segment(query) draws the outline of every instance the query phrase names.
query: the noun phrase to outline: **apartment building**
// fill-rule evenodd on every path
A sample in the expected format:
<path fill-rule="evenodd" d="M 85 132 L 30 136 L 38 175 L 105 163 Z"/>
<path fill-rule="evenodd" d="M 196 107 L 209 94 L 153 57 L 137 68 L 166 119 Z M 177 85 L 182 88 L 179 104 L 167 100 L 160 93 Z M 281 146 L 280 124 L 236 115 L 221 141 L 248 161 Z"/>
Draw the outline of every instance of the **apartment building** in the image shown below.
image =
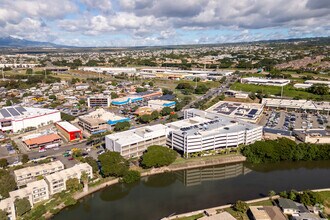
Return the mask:
<path fill-rule="evenodd" d="M 43 179 L 41 180 L 28 183 L 26 187 L 13 191 L 12 190 L 9 194 L 11 199 L 12 198 L 15 202 L 16 199 L 28 198 L 29 201 L 32 207 L 35 204 L 42 201 L 50 199 L 49 198 L 49 193 L 48 186 L 45 180 Z"/>
<path fill-rule="evenodd" d="M 109 107 L 111 103 L 111 98 L 106 96 L 91 96 L 93 97 L 88 97 L 87 99 L 87 103 L 88 107 Z"/>
<path fill-rule="evenodd" d="M 0 210 L 2 210 L 6 212 L 7 212 L 7 216 L 9 220 L 15 220 L 16 218 L 16 213 L 14 204 L 14 200 L 11 198 L 8 198 L 0 200 Z"/>
<path fill-rule="evenodd" d="M 45 180 L 47 183 L 49 187 L 49 195 L 53 195 L 62 191 L 66 190 L 66 181 L 69 179 L 76 178 L 80 180 L 81 176 L 83 172 L 86 172 L 89 177 L 89 178 L 93 178 L 93 176 L 92 167 L 87 163 L 82 163 L 76 165 L 72 167 L 52 174 L 45 176 Z"/>
<path fill-rule="evenodd" d="M 160 124 L 155 125 L 143 127 L 113 134 L 107 135 L 105 138 L 106 146 L 108 150 L 113 151 L 119 152 L 123 157 L 127 158 L 140 157 L 147 148 L 152 145 L 165 145 L 166 141 L 166 137 L 168 132 L 167 126 Z"/>
<path fill-rule="evenodd" d="M 59 171 L 64 170 L 64 166 L 62 162 L 60 161 L 54 161 L 52 162 L 35 166 L 31 167 L 28 167 L 17 170 L 14 171 L 14 176 L 17 183 L 18 187 L 25 185 L 30 182 L 34 181 L 39 176 L 43 176 L 54 173 Z"/>

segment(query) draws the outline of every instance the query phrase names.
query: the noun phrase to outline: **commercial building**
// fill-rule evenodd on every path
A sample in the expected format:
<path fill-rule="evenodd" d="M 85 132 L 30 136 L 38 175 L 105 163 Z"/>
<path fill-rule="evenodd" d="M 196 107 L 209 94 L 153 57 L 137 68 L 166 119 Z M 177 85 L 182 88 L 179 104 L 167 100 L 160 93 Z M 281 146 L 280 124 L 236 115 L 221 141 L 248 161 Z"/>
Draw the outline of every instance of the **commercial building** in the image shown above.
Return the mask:
<path fill-rule="evenodd" d="M 0 130 L 6 132 L 18 132 L 28 128 L 34 127 L 35 128 L 60 121 L 61 119 L 60 111 L 56 110 L 47 109 L 41 108 L 21 107 L 15 106 L 17 107 L 11 106 L 13 107 L 7 107 L 0 109 Z"/>
<path fill-rule="evenodd" d="M 111 151 L 120 152 L 121 155 L 126 158 L 138 157 L 142 155 L 147 148 L 152 145 L 166 145 L 166 138 L 168 131 L 167 126 L 160 124 L 156 124 L 158 125 L 147 126 L 126 131 L 112 134 L 106 136 L 105 138 L 106 148 Z"/>
<path fill-rule="evenodd" d="M 125 117 L 122 117 L 111 112 L 105 110 L 101 108 L 100 108 L 86 115 L 78 117 L 79 120 L 78 123 L 81 128 L 91 134 L 95 134 L 104 132 L 111 129 L 115 125 L 120 122 L 130 121 L 130 119 Z"/>
<path fill-rule="evenodd" d="M 129 75 L 135 75 L 136 73 L 136 68 L 132 68 L 116 67 L 79 67 L 78 70 L 85 71 L 95 72 L 100 73 L 104 73 L 116 75 L 123 73 L 125 73 Z"/>
<path fill-rule="evenodd" d="M 48 134 L 36 137 L 25 139 L 23 140 L 22 138 L 23 143 L 26 144 L 27 147 L 31 149 L 33 148 L 46 147 L 50 145 L 52 145 L 56 143 L 60 143 L 61 142 L 61 138 L 58 134 L 54 133 L 50 133 L 52 134 Z"/>
<path fill-rule="evenodd" d="M 137 93 L 135 95 L 139 97 L 142 97 L 144 101 L 145 100 L 152 99 L 152 98 L 161 97 L 163 94 L 161 90 L 157 90 L 159 91 L 149 91 Z"/>
<path fill-rule="evenodd" d="M 37 203 L 49 199 L 49 193 L 48 186 L 45 180 L 43 179 L 41 180 L 28 183 L 26 187 L 13 191 L 9 192 L 10 198 L 14 199 L 13 200 L 25 198 L 29 198 L 28 199 L 31 205 L 32 206 Z"/>
<path fill-rule="evenodd" d="M 255 123 L 261 118 L 263 112 L 264 106 L 264 104 L 254 103 L 245 103 L 235 102 L 219 101 L 219 102 L 207 109 L 206 111 L 216 113 L 234 118 L 242 119 L 242 120 Z M 191 111 L 193 111 L 198 112 L 199 110 L 192 109 Z"/>
<path fill-rule="evenodd" d="M 279 110 L 281 109 L 290 111 L 307 112 L 319 112 L 321 111 L 329 113 L 330 109 L 330 102 L 321 101 L 303 100 L 282 99 L 263 98 L 262 100 L 262 104 L 264 104 L 267 109 L 274 109 Z"/>
<path fill-rule="evenodd" d="M 126 105 L 132 103 L 139 102 L 137 101 L 141 101 L 144 99 L 140 96 L 135 96 L 131 95 L 133 96 L 129 96 L 113 99 L 111 103 L 113 105 Z"/>
<path fill-rule="evenodd" d="M 185 111 L 185 119 L 164 125 L 160 124 L 156 125 L 143 127 L 126 131 L 108 135 L 105 138 L 106 146 L 108 150 L 113 151 L 120 152 L 122 156 L 128 158 L 141 156 L 143 152 L 148 147 L 155 144 L 162 145 L 166 144 L 171 148 L 182 152 L 185 154 L 209 150 L 213 150 L 221 148 L 236 147 L 242 144 L 249 144 L 262 139 L 262 126 L 255 125 L 242 121 L 219 115 L 214 113 L 201 111 L 199 112 Z M 201 116 L 194 116 L 198 113 Z"/>
<path fill-rule="evenodd" d="M 330 143 L 330 134 L 327 130 L 317 129 L 295 129 L 293 132 L 293 134 L 296 138 L 305 143 L 323 144 L 327 144 Z"/>
<path fill-rule="evenodd" d="M 109 107 L 111 103 L 111 98 L 108 96 L 92 96 L 87 98 L 87 103 L 88 107 Z"/>
<path fill-rule="evenodd" d="M 174 124 L 180 129 L 173 129 L 169 134 L 167 144 L 168 146 L 181 152 L 186 156 L 190 153 L 212 150 L 223 149 L 230 147 L 237 147 L 240 145 L 250 144 L 262 139 L 262 126 L 258 126 L 239 120 L 211 113 L 206 113 L 203 118 L 196 116 L 191 117 L 190 114 L 185 113 L 185 119 L 170 124 Z"/>
<path fill-rule="evenodd" d="M 71 141 L 75 141 L 83 139 L 82 138 L 82 131 L 78 128 L 70 123 L 66 121 L 60 121 L 62 122 L 57 122 L 55 125 L 58 130 L 59 130 L 60 134 L 62 134 L 67 140 L 71 142 Z"/>
<path fill-rule="evenodd" d="M 48 163 L 39 165 L 31 167 L 21 168 L 23 169 L 14 170 L 14 175 L 16 182 L 19 187 L 27 184 L 28 183 L 36 180 L 38 176 L 43 176 L 54 173 L 60 171 L 64 169 L 64 164 L 60 161 L 55 161 Z"/>
<path fill-rule="evenodd" d="M 290 80 L 286 79 L 273 79 L 252 77 L 248 77 L 246 78 L 241 78 L 241 83 L 252 84 L 259 85 L 276 86 L 285 86 L 289 84 L 290 82 Z"/>
<path fill-rule="evenodd" d="M 52 174 L 45 176 L 45 179 L 49 187 L 49 194 L 52 195 L 63 191 L 66 190 L 66 181 L 69 179 L 76 178 L 80 181 L 82 173 L 85 172 L 88 176 L 89 178 L 93 178 L 93 176 L 92 167 L 87 163 L 80 163 L 72 167 Z"/>
<path fill-rule="evenodd" d="M 149 100 L 148 103 L 148 107 L 154 110 L 160 111 L 161 110 L 165 107 L 169 107 L 173 108 L 175 106 L 176 102 L 174 101 L 158 100 Z"/>

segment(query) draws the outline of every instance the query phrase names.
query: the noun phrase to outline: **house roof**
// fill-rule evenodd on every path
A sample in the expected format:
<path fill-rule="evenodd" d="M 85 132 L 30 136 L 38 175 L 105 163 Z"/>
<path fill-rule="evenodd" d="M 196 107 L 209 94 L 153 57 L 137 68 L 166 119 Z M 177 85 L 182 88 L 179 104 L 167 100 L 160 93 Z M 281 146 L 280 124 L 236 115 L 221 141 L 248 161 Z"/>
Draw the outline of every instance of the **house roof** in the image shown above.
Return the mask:
<path fill-rule="evenodd" d="M 299 209 L 295 202 L 289 199 L 281 198 L 278 199 L 279 205 L 282 209 L 292 209 L 299 210 Z"/>

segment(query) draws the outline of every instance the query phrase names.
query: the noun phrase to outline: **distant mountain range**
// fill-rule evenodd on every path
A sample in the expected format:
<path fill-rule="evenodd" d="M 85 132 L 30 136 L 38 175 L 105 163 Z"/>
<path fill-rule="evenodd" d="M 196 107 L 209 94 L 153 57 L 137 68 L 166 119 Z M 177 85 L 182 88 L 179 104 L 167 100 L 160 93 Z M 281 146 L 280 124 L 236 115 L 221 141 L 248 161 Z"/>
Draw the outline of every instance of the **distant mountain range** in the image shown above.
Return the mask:
<path fill-rule="evenodd" d="M 50 47 L 55 48 L 68 47 L 68 46 L 53 44 L 55 43 L 45 42 L 33 41 L 22 39 L 16 38 L 9 36 L 7 37 L 0 37 L 0 47 L 5 48 L 20 48 L 35 47 L 39 47 L 37 48 L 44 47 Z"/>

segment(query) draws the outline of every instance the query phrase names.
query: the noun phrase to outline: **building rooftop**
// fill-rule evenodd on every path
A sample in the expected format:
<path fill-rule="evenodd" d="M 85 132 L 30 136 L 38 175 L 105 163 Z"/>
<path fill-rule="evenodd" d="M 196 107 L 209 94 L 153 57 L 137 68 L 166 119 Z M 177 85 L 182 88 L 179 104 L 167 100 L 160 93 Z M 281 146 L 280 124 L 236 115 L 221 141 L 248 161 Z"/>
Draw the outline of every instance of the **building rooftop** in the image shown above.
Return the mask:
<path fill-rule="evenodd" d="M 105 122 L 112 121 L 119 121 L 125 119 L 127 119 L 126 118 L 115 114 L 111 112 L 107 111 L 102 108 L 99 108 L 94 111 L 86 115 L 82 116 L 79 117 L 82 118 L 90 123 L 93 123 L 97 124 L 101 123 L 101 120 Z M 93 121 L 93 120 L 97 120 L 94 122 Z"/>
<path fill-rule="evenodd" d="M 1 109 L 0 110 L 0 120 L 3 119 L 7 119 L 18 120 L 26 118 L 32 118 L 37 116 L 49 114 L 54 113 L 59 111 L 57 110 L 48 109 L 40 108 L 25 107 L 17 106 L 11 106 L 9 107 L 5 107 Z"/>
<path fill-rule="evenodd" d="M 38 189 L 43 187 L 47 187 L 48 186 L 45 180 L 43 178 L 42 180 L 34 181 L 26 184 L 28 185 L 24 188 L 19 189 L 14 191 L 9 192 L 11 198 L 16 198 L 14 197 L 22 198 L 26 196 L 26 195 L 31 193 L 34 189 Z"/>
<path fill-rule="evenodd" d="M 123 145 L 127 145 L 133 143 L 139 142 L 145 140 L 146 138 L 150 138 L 157 137 L 160 135 L 166 135 L 167 133 L 167 126 L 160 124 L 156 124 L 158 125 L 147 126 L 129 130 L 121 132 L 108 135 L 105 137 L 117 142 L 118 144 Z"/>
<path fill-rule="evenodd" d="M 299 210 L 299 209 L 295 202 L 289 199 L 283 198 L 279 198 L 278 201 L 279 202 L 279 206 L 283 209 L 292 209 Z"/>
<path fill-rule="evenodd" d="M 80 129 L 70 123 L 66 121 L 63 121 L 55 123 L 57 124 L 61 127 L 68 132 L 79 132 L 80 130 Z"/>
<path fill-rule="evenodd" d="M 264 104 L 267 106 L 271 107 L 286 108 L 290 108 L 306 110 L 330 110 L 330 102 L 323 102 L 325 101 L 320 102 L 308 100 L 302 100 L 282 99 L 277 99 L 267 98 L 263 98 L 262 100 L 262 104 Z"/>
<path fill-rule="evenodd" d="M 42 164 L 35 166 L 28 167 L 20 169 L 14 171 L 15 176 L 22 176 L 33 173 L 39 172 L 44 170 L 48 170 L 52 169 L 56 167 L 64 167 L 63 163 L 61 161 L 57 160 L 49 163 L 43 164 Z"/>
<path fill-rule="evenodd" d="M 56 140 L 61 139 L 59 135 L 54 133 L 50 134 L 49 134 L 33 138 L 24 140 L 23 142 L 27 145 L 40 145 L 40 144 L 52 142 Z"/>
<path fill-rule="evenodd" d="M 85 170 L 90 168 L 90 165 L 87 163 L 79 163 L 72 167 L 67 169 L 62 170 L 58 172 L 45 176 L 45 179 L 49 182 L 51 182 L 55 180 L 59 180 L 65 178 L 69 178 L 72 176 L 73 176 L 79 172 L 79 173 Z"/>

